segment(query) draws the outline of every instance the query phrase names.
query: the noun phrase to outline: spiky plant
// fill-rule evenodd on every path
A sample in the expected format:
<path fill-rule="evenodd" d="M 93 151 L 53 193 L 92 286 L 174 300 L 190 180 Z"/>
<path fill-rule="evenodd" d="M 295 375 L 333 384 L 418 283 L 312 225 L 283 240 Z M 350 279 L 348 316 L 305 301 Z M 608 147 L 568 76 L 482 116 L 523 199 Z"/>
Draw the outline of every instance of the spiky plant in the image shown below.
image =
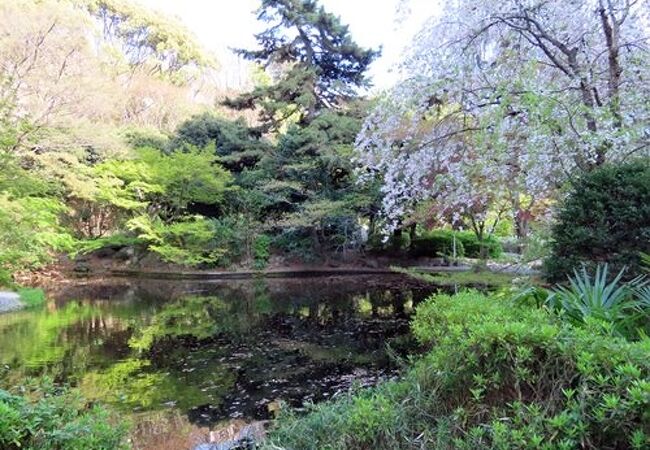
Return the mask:
<path fill-rule="evenodd" d="M 571 322 L 575 324 L 582 324 L 591 318 L 610 324 L 613 331 L 617 334 L 628 337 L 635 334 L 638 323 L 639 313 L 644 314 L 648 311 L 649 302 L 644 306 L 640 296 L 650 295 L 645 277 L 640 276 L 628 282 L 620 283 L 626 269 L 621 270 L 612 281 L 608 282 L 608 265 L 598 265 L 593 279 L 584 266 L 580 271 L 574 269 L 574 276 L 569 278 L 569 285 L 556 287 L 546 301 L 546 305 L 557 311 Z"/>

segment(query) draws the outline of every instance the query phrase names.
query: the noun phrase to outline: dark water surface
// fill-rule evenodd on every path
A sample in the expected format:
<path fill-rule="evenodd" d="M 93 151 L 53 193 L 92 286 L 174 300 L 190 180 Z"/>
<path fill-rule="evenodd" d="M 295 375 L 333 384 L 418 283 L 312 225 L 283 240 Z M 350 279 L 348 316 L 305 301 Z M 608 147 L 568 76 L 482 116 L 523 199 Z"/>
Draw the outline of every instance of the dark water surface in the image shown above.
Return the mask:
<path fill-rule="evenodd" d="M 0 386 L 20 385 L 26 377 L 47 374 L 56 380 L 79 387 L 86 398 L 107 403 L 119 410 L 130 413 L 172 410 L 183 415 L 193 424 L 208 425 L 227 419 L 261 420 L 271 417 L 279 400 L 297 407 L 308 401 L 319 402 L 355 384 L 371 384 L 396 373 L 387 354 L 387 343 L 398 351 L 408 345 L 408 320 L 414 306 L 432 292 L 432 288 L 398 276 L 353 276 L 347 277 L 229 281 L 211 283 L 149 280 L 112 281 L 63 287 L 51 293 L 48 305 L 41 309 L 0 315 L 0 366 Z"/>

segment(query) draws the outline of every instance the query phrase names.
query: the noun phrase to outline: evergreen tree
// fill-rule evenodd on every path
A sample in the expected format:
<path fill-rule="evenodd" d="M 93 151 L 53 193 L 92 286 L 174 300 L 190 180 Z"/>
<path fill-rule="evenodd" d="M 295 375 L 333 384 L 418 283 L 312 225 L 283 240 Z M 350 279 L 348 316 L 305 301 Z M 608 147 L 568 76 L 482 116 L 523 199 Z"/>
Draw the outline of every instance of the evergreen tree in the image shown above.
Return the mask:
<path fill-rule="evenodd" d="M 369 86 L 365 73 L 371 63 L 379 55 L 378 51 L 362 48 L 353 42 L 347 26 L 342 24 L 337 16 L 327 12 L 314 0 L 263 0 L 257 18 L 272 25 L 256 36 L 259 46 L 257 50 L 238 50 L 239 54 L 262 65 L 266 69 L 272 68 L 279 72 L 276 82 L 266 86 L 258 86 L 253 91 L 226 101 L 226 105 L 236 109 L 250 109 L 260 106 L 260 128 L 264 131 L 276 131 L 286 120 L 291 118 L 302 124 L 309 123 L 323 108 L 339 108 L 345 102 L 355 97 L 359 88 Z"/>

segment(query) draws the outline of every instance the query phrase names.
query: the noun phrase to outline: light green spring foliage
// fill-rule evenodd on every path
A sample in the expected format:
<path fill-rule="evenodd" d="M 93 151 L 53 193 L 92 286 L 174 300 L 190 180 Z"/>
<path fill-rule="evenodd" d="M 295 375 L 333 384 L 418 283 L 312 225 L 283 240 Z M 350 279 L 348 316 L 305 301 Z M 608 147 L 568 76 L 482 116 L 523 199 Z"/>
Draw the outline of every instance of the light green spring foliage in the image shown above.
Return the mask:
<path fill-rule="evenodd" d="M 5 193 L 0 195 L 0 209 L 3 213 L 0 217 L 0 270 L 12 271 L 23 268 L 37 267 L 51 260 L 53 251 L 64 251 L 71 250 L 74 244 L 74 238 L 61 226 L 60 218 L 66 207 L 56 198 L 29 197 L 13 198 Z"/>
<path fill-rule="evenodd" d="M 147 243 L 148 249 L 158 254 L 164 261 L 191 266 L 214 263 L 227 250 L 216 246 L 214 225 L 212 221 L 201 216 L 190 216 L 181 218 L 174 222 L 167 224 L 159 219 L 152 219 L 146 215 L 140 215 L 129 221 L 127 225 L 131 231 L 137 233 L 139 239 Z"/>
<path fill-rule="evenodd" d="M 105 189 L 99 191 L 95 200 L 122 211 L 123 223 L 116 225 L 118 229 L 126 229 L 136 234 L 136 239 L 126 236 L 121 239 L 126 243 L 144 243 L 148 249 L 160 255 L 165 261 L 192 266 L 214 262 L 224 251 L 212 244 L 216 232 L 211 221 L 199 215 L 187 215 L 187 207 L 192 203 L 215 204 L 221 202 L 232 180 L 232 176 L 215 162 L 213 150 L 192 148 L 167 154 L 156 149 L 144 148 L 136 150 L 134 158 L 126 160 L 111 160 L 94 167 L 99 179 L 113 180 L 104 184 Z M 87 241 L 81 247 L 87 251 L 99 248 L 97 242 Z M 115 239 L 102 239 L 105 244 L 115 243 Z"/>
<path fill-rule="evenodd" d="M 61 450 L 104 449 L 125 450 L 129 448 L 126 438 L 127 430 L 126 425 L 110 415 L 106 410 L 98 406 L 88 406 L 76 392 L 54 387 L 51 381 L 46 379 L 39 383 L 26 385 L 26 391 L 19 396 L 0 389 L 0 448 L 7 450 L 29 449 L 34 450 Z"/>
<path fill-rule="evenodd" d="M 29 308 L 35 308 L 43 305 L 46 301 L 46 296 L 44 291 L 40 288 L 29 288 L 24 287 L 16 289 L 21 301 Z"/>
<path fill-rule="evenodd" d="M 0 163 L 3 167 L 0 171 L 0 239 L 0 272 L 7 273 L 27 267 L 37 267 L 51 260 L 52 251 L 66 251 L 72 248 L 74 240 L 61 223 L 61 216 L 67 209 L 63 202 L 51 195 L 52 187 L 48 182 L 22 168 L 14 156 L 0 149 Z M 0 275 L 6 285 L 9 280 L 7 275 Z"/>
<path fill-rule="evenodd" d="M 117 207 L 125 209 L 141 210 L 149 208 L 160 211 L 164 209 L 165 219 L 173 218 L 183 213 L 190 203 L 218 204 L 232 181 L 232 176 L 216 162 L 213 150 L 209 148 L 201 149 L 191 147 L 183 151 L 176 151 L 168 154 L 153 148 L 145 148 L 135 149 L 133 158 L 107 161 L 93 168 L 96 179 L 104 180 L 103 188 L 96 194 L 99 201 L 107 201 Z"/>
<path fill-rule="evenodd" d="M 577 328 L 557 320 L 546 310 L 516 304 L 508 298 L 489 297 L 475 292 L 468 292 L 453 296 L 434 296 L 419 306 L 412 327 L 416 337 L 428 350 L 424 356 L 413 362 L 401 381 L 392 381 L 314 407 L 304 416 L 284 415 L 270 432 L 263 449 L 402 449 L 425 448 L 448 449 L 574 449 L 586 441 L 594 448 L 619 448 L 646 449 L 650 444 L 650 340 L 632 342 L 602 333 L 602 328 L 586 326 Z"/>
<path fill-rule="evenodd" d="M 173 18 L 168 17 L 142 7 L 135 2 L 122 0 L 74 0 L 73 3 L 86 8 L 90 14 L 103 22 L 104 32 L 111 35 L 119 41 L 128 63 L 133 64 L 147 64 L 160 71 L 173 73 L 193 67 L 214 66 L 215 61 L 201 46 L 192 34 L 183 25 Z"/>
<path fill-rule="evenodd" d="M 190 203 L 218 204 L 222 198 L 232 180 L 231 174 L 217 164 L 213 148 L 198 149 L 190 147 L 181 151 L 175 151 L 169 154 L 163 154 L 155 149 L 138 149 L 138 157 L 148 168 L 152 183 L 158 186 L 163 194 L 162 203 L 166 203 L 173 209 L 175 214 L 182 213 Z"/>

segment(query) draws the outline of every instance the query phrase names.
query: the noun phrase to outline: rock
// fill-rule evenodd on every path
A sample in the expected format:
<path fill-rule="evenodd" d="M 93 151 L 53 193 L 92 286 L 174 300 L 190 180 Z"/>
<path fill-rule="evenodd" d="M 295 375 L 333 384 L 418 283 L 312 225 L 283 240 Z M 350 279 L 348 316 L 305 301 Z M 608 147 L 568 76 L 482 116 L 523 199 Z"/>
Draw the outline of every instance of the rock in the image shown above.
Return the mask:
<path fill-rule="evenodd" d="M 0 313 L 13 311 L 18 310 L 24 308 L 24 304 L 20 300 L 20 298 L 18 294 L 11 292 L 0 292 Z"/>
<path fill-rule="evenodd" d="M 91 255 L 101 259 L 113 258 L 118 251 L 118 249 L 112 246 L 108 246 L 95 250 Z"/>
<path fill-rule="evenodd" d="M 373 259 L 368 259 L 364 261 L 365 266 L 375 269 L 379 268 L 379 264 L 377 260 Z"/>
<path fill-rule="evenodd" d="M 132 259 L 135 255 L 135 249 L 132 247 L 124 247 L 117 251 L 114 255 L 114 259 L 124 261 L 128 261 Z"/>
<path fill-rule="evenodd" d="M 264 422 L 255 422 L 241 426 L 242 421 L 236 420 L 228 426 L 210 433 L 210 443 L 205 443 L 194 447 L 194 450 L 255 450 L 257 442 L 261 441 L 265 435 Z M 237 433 L 236 428 L 240 428 Z"/>
<path fill-rule="evenodd" d="M 201 444 L 193 449 L 195 450 L 255 450 L 256 446 L 254 440 L 249 438 L 243 438 L 243 439 L 221 442 L 223 443 L 215 443 Z"/>
<path fill-rule="evenodd" d="M 92 271 L 89 265 L 84 261 L 77 261 L 73 269 L 74 272 L 80 274 L 86 274 Z"/>

